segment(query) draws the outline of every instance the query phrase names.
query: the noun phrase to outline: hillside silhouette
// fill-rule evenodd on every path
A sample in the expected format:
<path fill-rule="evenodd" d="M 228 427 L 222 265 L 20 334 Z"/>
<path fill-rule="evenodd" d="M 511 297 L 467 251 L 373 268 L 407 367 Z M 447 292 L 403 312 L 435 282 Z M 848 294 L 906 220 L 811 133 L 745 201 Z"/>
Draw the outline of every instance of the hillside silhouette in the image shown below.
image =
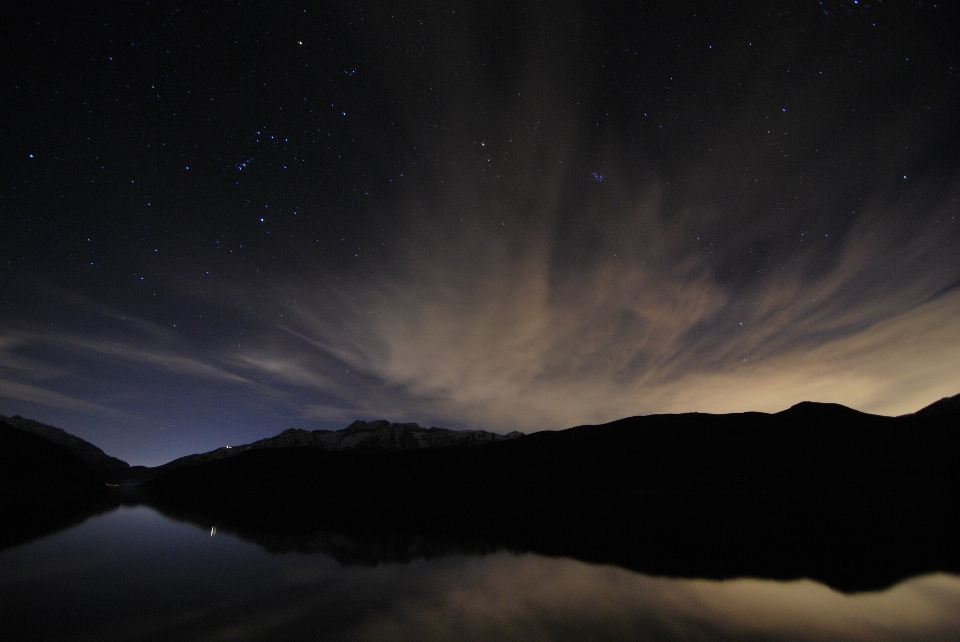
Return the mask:
<path fill-rule="evenodd" d="M 531 550 L 620 565 L 650 573 L 699 577 L 814 577 L 846 590 L 881 587 L 916 573 L 960 569 L 955 543 L 960 535 L 960 479 L 955 462 L 960 449 L 960 418 L 955 397 L 913 414 L 897 418 L 871 415 L 833 404 L 802 403 L 779 413 L 687 414 L 634 417 L 602 425 L 536 433 L 474 448 L 399 451 L 377 450 L 328 451 L 309 447 L 251 450 L 236 456 L 168 472 L 146 485 L 148 492 L 166 505 L 247 534 L 254 541 L 307 541 L 319 531 L 422 533 L 435 538 L 481 538 L 507 548 Z"/>
<path fill-rule="evenodd" d="M 3 525 L 0 529 L 0 550 L 67 527 L 82 520 L 100 503 L 107 500 L 109 491 L 97 473 L 86 465 L 83 460 L 66 447 L 0 420 L 0 512 L 3 516 Z"/>
<path fill-rule="evenodd" d="M 873 416 L 840 405 L 804 402 L 778 413 L 678 414 L 632 417 L 606 424 L 504 436 L 478 431 L 461 433 L 386 422 L 358 422 L 341 431 L 290 431 L 252 444 L 191 456 L 151 469 L 140 491 L 121 500 L 146 503 L 170 516 L 243 537 L 273 551 L 330 552 L 340 559 L 393 560 L 446 551 L 527 550 L 613 564 L 653 574 L 689 577 L 815 578 L 843 591 L 882 588 L 910 576 L 933 571 L 960 572 L 960 469 L 960 395 L 939 401 L 915 413 L 898 417 Z"/>

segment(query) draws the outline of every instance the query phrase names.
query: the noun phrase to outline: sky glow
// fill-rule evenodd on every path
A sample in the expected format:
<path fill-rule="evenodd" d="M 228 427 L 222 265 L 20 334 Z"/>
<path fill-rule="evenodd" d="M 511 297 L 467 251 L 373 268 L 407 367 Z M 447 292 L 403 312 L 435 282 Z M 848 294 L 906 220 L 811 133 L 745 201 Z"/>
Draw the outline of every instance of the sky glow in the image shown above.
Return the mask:
<path fill-rule="evenodd" d="M 0 415 L 20 414 L 62 427 L 133 463 L 161 463 L 177 456 L 269 436 L 287 428 L 340 428 L 359 418 L 498 431 L 554 429 L 648 413 L 777 411 L 803 400 L 829 401 L 880 414 L 904 414 L 960 390 L 960 58 L 953 42 L 956 9 L 947 5 L 827 2 L 817 5 L 724 8 L 679 2 L 610 11 L 573 5 L 479 7 L 471 4 L 191 7 L 121 6 L 64 13 L 38 6 L 18 14 L 4 144 L 0 279 Z"/>

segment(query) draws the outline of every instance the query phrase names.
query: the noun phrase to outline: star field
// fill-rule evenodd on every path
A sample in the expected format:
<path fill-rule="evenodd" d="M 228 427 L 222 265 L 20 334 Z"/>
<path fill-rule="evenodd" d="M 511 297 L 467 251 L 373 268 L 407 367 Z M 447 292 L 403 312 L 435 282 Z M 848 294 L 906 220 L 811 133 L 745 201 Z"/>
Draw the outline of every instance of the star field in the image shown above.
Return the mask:
<path fill-rule="evenodd" d="M 587 3 L 223 3 L 215 6 L 137 2 L 70 9 L 38 2 L 7 9 L 0 198 L 0 415 L 17 413 L 60 426 L 133 463 L 159 463 L 180 455 L 269 436 L 285 428 L 339 428 L 358 417 L 500 431 L 554 429 L 652 412 L 778 410 L 804 399 L 840 402 L 865 411 L 899 415 L 960 390 L 960 52 L 955 42 L 958 13 L 948 2 L 826 1 L 815 3 Z"/>

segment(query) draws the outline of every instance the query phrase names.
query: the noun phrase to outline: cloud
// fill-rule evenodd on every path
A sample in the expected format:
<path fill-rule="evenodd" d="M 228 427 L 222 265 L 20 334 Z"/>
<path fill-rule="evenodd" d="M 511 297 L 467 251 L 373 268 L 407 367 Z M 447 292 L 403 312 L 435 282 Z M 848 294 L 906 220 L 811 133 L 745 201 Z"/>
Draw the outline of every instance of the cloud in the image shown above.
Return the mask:
<path fill-rule="evenodd" d="M 177 349 L 154 349 L 125 342 L 77 334 L 28 332 L 8 332 L 1 340 L 8 352 L 0 366 L 25 370 L 30 377 L 44 376 L 50 378 L 51 374 L 44 375 L 47 368 L 39 358 L 28 359 L 16 357 L 13 352 L 53 350 L 62 364 L 64 354 L 72 354 L 86 360 L 111 361 L 127 365 L 136 364 L 140 367 L 145 366 L 170 373 L 205 380 L 214 380 L 251 385 L 255 383 L 216 364 L 218 359 L 214 357 L 208 361 L 195 357 L 190 347 L 182 345 Z M 67 373 L 61 364 L 55 371 L 62 374 Z"/>
<path fill-rule="evenodd" d="M 88 415 L 141 423 L 145 420 L 138 412 L 134 414 L 110 407 L 119 404 L 129 407 L 136 402 L 141 402 L 152 393 L 158 393 L 162 397 L 166 392 L 157 376 L 178 379 L 191 379 L 210 389 L 213 384 L 227 384 L 256 390 L 261 394 L 267 393 L 263 386 L 233 371 L 216 355 L 207 360 L 190 353 L 190 347 L 181 344 L 165 349 L 73 333 L 61 333 L 18 330 L 5 330 L 0 337 L 0 397 L 52 407 Z M 157 333 L 151 331 L 148 337 L 138 339 L 146 344 L 157 341 Z M 144 377 L 151 382 L 148 390 L 143 388 Z M 140 382 L 139 386 L 131 382 L 131 373 Z"/>
<path fill-rule="evenodd" d="M 218 366 L 215 359 L 210 362 L 191 356 L 187 356 L 182 352 L 188 352 L 189 348 L 184 347 L 181 352 L 153 350 L 127 344 L 86 338 L 61 336 L 38 338 L 48 345 L 55 345 L 81 353 L 86 353 L 128 364 L 134 363 L 166 371 L 178 375 L 204 380 L 224 381 L 238 384 L 255 385 L 252 381 Z"/>
<path fill-rule="evenodd" d="M 355 419 L 369 417 L 369 411 L 364 408 L 358 408 L 349 406 L 322 404 L 309 404 L 301 410 L 303 418 L 314 419 L 324 421 L 337 421 L 345 424 L 350 423 Z M 383 416 L 392 417 L 398 416 L 397 414 L 383 413 Z"/>
<path fill-rule="evenodd" d="M 297 358 L 327 373 L 315 386 L 337 392 L 346 408 L 361 408 L 383 417 L 398 412 L 419 418 L 502 431 L 552 429 L 658 412 L 780 410 L 802 400 L 835 401 L 873 412 L 903 414 L 960 389 L 960 378 L 953 367 L 960 355 L 960 296 L 948 286 L 957 276 L 946 245 L 929 229 L 905 236 L 884 226 L 888 205 L 878 201 L 850 224 L 841 241 L 780 239 L 778 254 L 759 264 L 759 275 L 731 284 L 717 269 L 750 250 L 753 232 L 735 233 L 709 250 L 698 243 L 699 213 L 670 215 L 655 185 L 634 204 L 612 213 L 598 212 L 590 228 L 600 229 L 589 253 L 571 258 L 563 248 L 583 246 L 583 239 L 565 240 L 561 215 L 554 216 L 554 234 L 529 234 L 529 221 L 508 232 L 480 202 L 466 233 L 456 236 L 448 229 L 420 230 L 406 238 L 410 249 L 397 265 L 371 278 L 349 280 L 338 289 L 325 288 L 322 296 L 303 287 L 286 286 L 280 305 L 290 323 L 282 331 L 303 341 Z M 826 269 L 811 270 L 810 262 L 827 261 Z M 288 364 L 288 376 L 308 380 Z M 509 210 L 496 212 L 510 221 Z"/>
<path fill-rule="evenodd" d="M 137 416 L 98 404 L 66 395 L 47 389 L 27 384 L 6 380 L 0 380 L 0 397 L 8 399 L 43 405 L 95 416 L 126 420 L 141 420 Z"/>
<path fill-rule="evenodd" d="M 480 639 L 552 641 L 590 639 L 621 640 L 734 639 L 771 639 L 824 640 L 937 639 L 957 626 L 957 577 L 938 575 L 916 578 L 880 593 L 844 595 L 809 580 L 787 582 L 741 579 L 721 582 L 650 577 L 612 567 L 594 566 L 567 559 L 498 555 L 448 566 L 426 565 L 420 569 L 416 591 L 395 597 L 346 634 L 338 631 L 338 638 L 356 640 L 436 640 L 459 639 Z"/>
<path fill-rule="evenodd" d="M 900 414 L 960 390 L 954 366 L 960 343 L 956 206 L 960 187 L 938 130 L 903 126 L 910 109 L 848 101 L 849 109 L 770 95 L 803 50 L 786 48 L 758 68 L 749 80 L 719 67 L 696 67 L 668 89 L 688 104 L 639 118 L 649 103 L 675 95 L 658 90 L 635 97 L 594 86 L 593 63 L 580 24 L 561 5 L 525 18 L 501 75 L 475 64 L 477 46 L 468 39 L 422 37 L 458 32 L 470 22 L 468 11 L 424 16 L 423 33 L 368 33 L 371 48 L 388 44 L 399 55 L 381 80 L 396 107 L 397 154 L 404 172 L 372 218 L 358 206 L 356 262 L 316 256 L 323 235 L 292 235 L 253 268 L 259 276 L 170 274 L 164 286 L 202 314 L 203 338 L 192 343 L 167 327 L 78 296 L 51 289 L 53 295 L 112 329 L 19 335 L 18 343 L 2 344 L 10 379 L 75 379 L 88 369 L 120 364 L 189 380 L 199 386 L 238 386 L 293 410 L 306 420 L 345 421 L 361 416 L 504 431 L 558 428 L 656 412 L 778 410 L 804 399 L 835 401 L 874 412 Z M 824 79 L 797 73 L 787 86 L 796 97 L 814 93 Z M 736 82 L 737 90 L 703 95 L 712 75 Z M 921 159 L 938 170 L 900 171 Z M 908 99 L 918 111 L 931 96 L 924 92 Z M 636 122 L 623 115 L 637 108 Z"/>
<path fill-rule="evenodd" d="M 318 374 L 298 360 L 292 357 L 279 356 L 271 352 L 254 352 L 239 354 L 230 360 L 232 364 L 254 373 L 259 377 L 268 376 L 284 384 L 320 389 L 330 389 L 334 387 L 331 380 Z"/>
<path fill-rule="evenodd" d="M 864 411 L 894 416 L 912 412 L 942 397 L 954 395 L 960 390 L 960 374 L 954 366 L 960 358 L 960 292 L 875 323 L 865 329 L 811 346 L 804 346 L 766 358 L 736 362 L 717 372 L 691 372 L 680 381 L 651 390 L 650 397 L 660 412 L 706 411 L 711 412 L 736 412 L 749 410 L 776 411 L 803 400 L 841 403 Z"/>

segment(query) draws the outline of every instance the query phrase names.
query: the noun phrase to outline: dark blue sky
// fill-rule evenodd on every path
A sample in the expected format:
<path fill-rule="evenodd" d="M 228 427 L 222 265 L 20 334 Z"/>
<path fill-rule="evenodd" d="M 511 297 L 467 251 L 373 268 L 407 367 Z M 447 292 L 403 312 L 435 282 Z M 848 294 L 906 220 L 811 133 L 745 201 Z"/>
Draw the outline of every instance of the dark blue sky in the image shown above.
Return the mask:
<path fill-rule="evenodd" d="M 20 3 L 4 11 L 0 218 L 0 415 L 20 414 L 62 427 L 133 463 L 157 464 L 180 455 L 268 436 L 286 428 L 340 428 L 358 417 L 500 431 L 554 429 L 652 412 L 778 410 L 804 399 L 838 402 L 883 415 L 905 413 L 960 390 L 960 65 L 953 3 L 827 2 L 817 3 L 542 3 L 338 3 L 250 2 L 210 5 L 132 2 L 64 9 L 51 3 Z"/>

